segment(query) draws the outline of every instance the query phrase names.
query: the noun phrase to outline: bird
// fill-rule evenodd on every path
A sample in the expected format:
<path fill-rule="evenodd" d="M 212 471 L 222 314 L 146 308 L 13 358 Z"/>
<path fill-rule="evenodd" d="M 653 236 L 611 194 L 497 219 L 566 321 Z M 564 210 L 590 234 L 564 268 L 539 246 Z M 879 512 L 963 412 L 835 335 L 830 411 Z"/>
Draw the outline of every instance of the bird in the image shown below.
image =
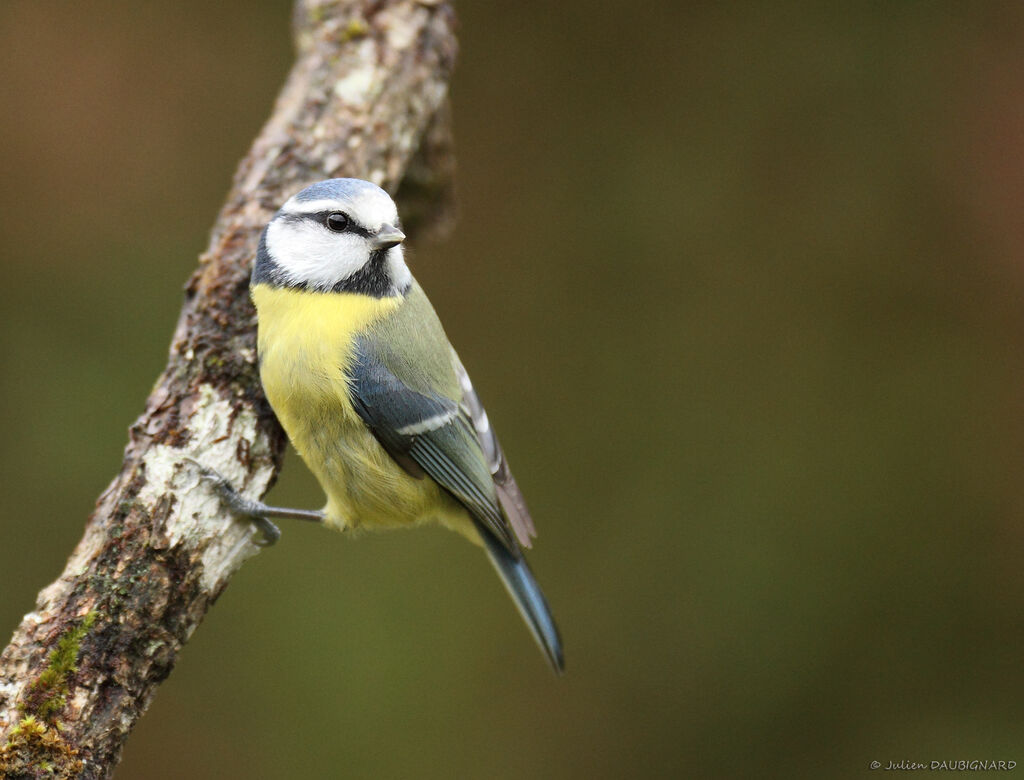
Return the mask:
<path fill-rule="evenodd" d="M 250 294 L 256 309 L 259 371 L 264 393 L 295 449 L 318 480 L 328 500 L 322 511 L 276 507 L 242 497 L 221 474 L 194 461 L 233 511 L 254 521 L 263 531 L 263 544 L 273 544 L 281 534 L 270 518 L 308 519 L 340 532 L 440 524 L 483 548 L 552 669 L 560 676 L 565 668 L 562 641 L 547 601 L 523 555 L 536 533 L 532 518 L 479 397 L 428 298 L 405 263 L 401 225 L 395 203 L 387 192 L 369 181 L 336 177 L 307 186 L 285 202 L 262 231 L 250 280 Z"/>

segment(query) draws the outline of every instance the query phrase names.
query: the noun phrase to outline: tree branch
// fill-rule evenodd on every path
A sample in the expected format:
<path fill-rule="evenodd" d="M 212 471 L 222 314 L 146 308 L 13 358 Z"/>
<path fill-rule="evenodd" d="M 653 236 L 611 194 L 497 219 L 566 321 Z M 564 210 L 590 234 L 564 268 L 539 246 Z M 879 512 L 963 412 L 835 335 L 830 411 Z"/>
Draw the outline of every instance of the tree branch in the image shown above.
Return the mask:
<path fill-rule="evenodd" d="M 286 440 L 264 399 L 257 376 L 254 312 L 248 297 L 248 274 L 261 229 L 288 195 L 317 180 L 337 176 L 365 177 L 394 192 L 415 155 L 415 174 L 399 196 L 415 207 L 410 227 L 435 222 L 451 209 L 435 205 L 450 196 L 452 163 L 446 93 L 455 54 L 454 15 L 447 3 L 409 0 L 298 0 L 295 15 L 296 61 L 269 120 L 240 165 L 199 267 L 190 279 L 166 367 L 132 428 L 121 471 L 102 495 L 61 577 L 42 591 L 0 657 L 0 771 L 7 777 L 108 777 L 119 759 L 124 741 L 208 609 L 243 562 L 257 552 L 253 527 L 226 514 L 217 498 L 185 459 L 190 455 L 223 473 L 248 497 L 260 497 L 274 481 Z"/>

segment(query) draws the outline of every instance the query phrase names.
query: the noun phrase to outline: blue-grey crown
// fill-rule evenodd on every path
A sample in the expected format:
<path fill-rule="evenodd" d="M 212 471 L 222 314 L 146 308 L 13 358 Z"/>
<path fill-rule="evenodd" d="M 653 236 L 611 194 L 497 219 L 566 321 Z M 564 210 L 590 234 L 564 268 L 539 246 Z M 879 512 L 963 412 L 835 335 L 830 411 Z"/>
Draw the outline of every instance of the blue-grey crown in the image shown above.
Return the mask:
<path fill-rule="evenodd" d="M 347 178 L 335 178 L 321 181 L 311 185 L 302 190 L 294 196 L 297 201 L 311 201 L 323 199 L 347 199 L 367 190 L 382 191 L 378 186 L 370 182 L 359 179 Z"/>

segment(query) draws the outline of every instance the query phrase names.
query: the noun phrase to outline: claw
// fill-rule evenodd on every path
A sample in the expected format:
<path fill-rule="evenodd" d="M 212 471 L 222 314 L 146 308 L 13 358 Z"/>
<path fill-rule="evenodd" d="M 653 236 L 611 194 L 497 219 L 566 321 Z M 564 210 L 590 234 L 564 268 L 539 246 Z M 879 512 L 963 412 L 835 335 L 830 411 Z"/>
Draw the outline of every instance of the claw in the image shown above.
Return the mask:
<path fill-rule="evenodd" d="M 187 461 L 195 466 L 199 470 L 201 479 L 216 483 L 226 483 L 227 481 L 220 473 L 189 456 L 184 456 L 183 460 Z"/>
<path fill-rule="evenodd" d="M 248 519 L 256 526 L 260 533 L 259 538 L 255 539 L 254 543 L 261 547 L 272 546 L 280 539 L 281 533 L 277 526 L 269 520 L 258 513 L 261 505 L 246 499 L 237 492 L 228 480 L 215 470 L 201 463 L 189 456 L 185 456 L 184 460 L 189 461 L 200 471 L 200 479 L 208 481 L 229 509 L 236 514 Z"/>
<path fill-rule="evenodd" d="M 262 547 L 274 546 L 281 537 L 281 531 L 275 524 L 266 518 L 258 517 L 252 517 L 252 522 L 260 531 L 260 537 L 254 540 L 254 543 Z"/>
<path fill-rule="evenodd" d="M 227 492 L 238 495 L 229 481 L 218 472 L 211 468 L 188 456 L 183 458 L 196 466 L 200 473 L 199 478 L 210 483 L 217 491 L 222 493 Z"/>

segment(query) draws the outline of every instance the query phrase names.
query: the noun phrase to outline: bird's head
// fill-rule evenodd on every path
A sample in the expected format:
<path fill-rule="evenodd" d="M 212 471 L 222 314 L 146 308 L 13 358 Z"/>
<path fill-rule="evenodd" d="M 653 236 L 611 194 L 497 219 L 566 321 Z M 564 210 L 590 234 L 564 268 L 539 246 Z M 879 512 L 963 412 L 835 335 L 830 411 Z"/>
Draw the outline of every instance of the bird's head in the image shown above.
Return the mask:
<path fill-rule="evenodd" d="M 401 244 L 405 237 L 400 228 L 396 207 L 390 196 L 381 188 L 369 182 L 357 179 L 330 179 L 311 185 L 290 198 L 277 213 L 263 232 L 253 273 L 253 284 L 261 283 L 324 292 L 350 291 L 380 297 L 403 294 L 411 283 L 411 275 L 405 264 Z"/>

